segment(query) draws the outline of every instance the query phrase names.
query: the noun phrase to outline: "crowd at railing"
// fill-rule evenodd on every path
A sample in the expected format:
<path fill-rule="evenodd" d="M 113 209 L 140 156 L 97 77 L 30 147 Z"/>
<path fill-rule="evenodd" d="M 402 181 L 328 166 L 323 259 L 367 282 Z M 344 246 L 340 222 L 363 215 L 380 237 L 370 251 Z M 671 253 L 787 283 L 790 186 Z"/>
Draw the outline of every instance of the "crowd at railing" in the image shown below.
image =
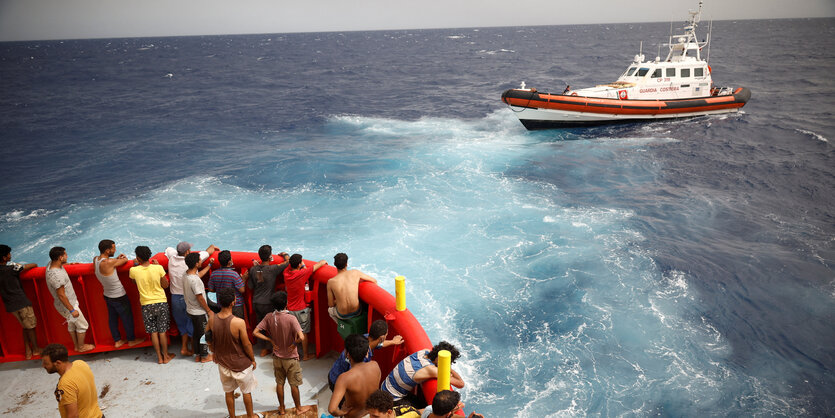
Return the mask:
<path fill-rule="evenodd" d="M 286 413 L 283 390 L 285 381 L 290 385 L 297 415 L 310 409 L 300 403 L 298 388 L 302 382 L 300 363 L 332 350 L 342 351 L 328 373 L 328 382 L 333 394 L 327 410 L 335 416 L 408 417 L 432 417 L 462 414 L 459 394 L 449 386 L 464 387 L 464 380 L 449 366 L 459 357 L 458 349 L 444 341 L 432 346 L 414 317 L 406 311 L 402 277 L 397 280 L 398 302 L 377 286 L 374 278 L 358 270 L 347 270 L 347 254 L 336 254 L 333 268 L 326 261 L 306 262 L 300 254 L 279 253 L 275 257 L 269 244 L 261 246 L 255 259 L 252 253 L 222 251 L 212 244 L 204 251 L 192 252 L 190 242 L 181 242 L 154 257 L 147 246 L 136 246 L 134 261 L 123 254 L 116 255 L 115 241 L 103 239 L 98 246 L 99 253 L 90 264 L 69 264 L 66 249 L 54 246 L 49 252 L 49 263 L 45 266 L 12 263 L 11 248 L 0 244 L 0 294 L 6 309 L 0 341 L 3 359 L 17 359 L 7 351 L 21 350 L 25 359 L 41 356 L 45 370 L 61 374 L 57 390 L 78 392 L 78 380 L 92 379 L 92 371 L 82 359 L 69 363 L 69 353 L 95 352 L 153 345 L 158 364 L 168 364 L 176 355 L 168 351 L 169 335 L 180 335 L 180 354 L 202 363 L 217 363 L 230 415 L 234 416 L 234 390 L 241 390 L 248 416 L 254 416 L 250 392 L 254 384 L 255 346 L 261 346 L 260 356 L 272 356 L 280 414 Z M 76 402 L 58 401 L 62 414 L 74 408 L 101 417 L 94 390 L 63 397 Z M 102 323 L 105 308 L 111 342 L 100 329 L 93 333 L 92 344 L 87 342 L 91 324 Z M 14 317 L 22 329 L 22 339 L 9 338 L 9 316 Z M 45 323 L 56 324 L 55 317 L 61 318 L 66 334 L 50 325 L 39 331 L 36 307 Z M 134 310 L 137 298 L 146 337 L 135 325 Z M 39 334 L 51 343 L 43 351 L 38 345 Z M 45 308 L 45 286 L 51 297 L 52 310 Z M 400 333 L 387 340 L 391 324 Z M 93 292 L 103 298 L 104 304 L 93 302 Z M 81 402 L 83 396 L 92 396 L 92 401 Z"/>

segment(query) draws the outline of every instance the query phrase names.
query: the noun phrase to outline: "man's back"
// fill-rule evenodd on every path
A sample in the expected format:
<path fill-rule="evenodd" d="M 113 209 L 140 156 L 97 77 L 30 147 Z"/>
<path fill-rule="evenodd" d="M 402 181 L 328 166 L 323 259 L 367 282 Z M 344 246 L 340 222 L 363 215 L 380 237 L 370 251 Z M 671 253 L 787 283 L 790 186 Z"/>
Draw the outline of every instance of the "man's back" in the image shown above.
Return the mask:
<path fill-rule="evenodd" d="M 330 293 L 331 291 L 339 314 L 345 316 L 353 314 L 360 308 L 358 294 L 358 286 L 360 281 L 361 273 L 357 270 L 340 271 L 338 274 L 329 280 L 327 286 Z"/>
<path fill-rule="evenodd" d="M 297 319 L 286 311 L 275 311 L 266 315 L 264 319 L 258 324 L 256 328 L 263 331 L 267 331 L 274 346 L 274 355 L 279 358 L 288 359 L 298 359 L 298 352 L 295 345 L 296 337 L 302 330 Z"/>
<path fill-rule="evenodd" d="M 142 265 L 130 268 L 129 273 L 130 278 L 135 280 L 140 296 L 140 304 L 144 305 L 167 302 L 165 291 L 161 284 L 160 279 L 166 275 L 165 271 L 162 266 L 154 264 Z"/>
<path fill-rule="evenodd" d="M 365 415 L 365 403 L 369 396 L 378 389 L 381 375 L 380 367 L 376 361 L 371 361 L 354 364 L 350 370 L 340 375 L 337 381 L 337 385 L 345 384 L 345 400 L 344 409 L 349 409 L 352 411 L 345 417 L 361 417 Z"/>
<path fill-rule="evenodd" d="M 212 342 L 215 362 L 216 362 L 233 371 L 238 372 L 243 371 L 252 364 L 245 352 L 238 335 L 240 327 L 245 327 L 243 320 L 231 314 L 225 314 L 222 312 L 214 316 L 211 329 L 212 333 Z"/>

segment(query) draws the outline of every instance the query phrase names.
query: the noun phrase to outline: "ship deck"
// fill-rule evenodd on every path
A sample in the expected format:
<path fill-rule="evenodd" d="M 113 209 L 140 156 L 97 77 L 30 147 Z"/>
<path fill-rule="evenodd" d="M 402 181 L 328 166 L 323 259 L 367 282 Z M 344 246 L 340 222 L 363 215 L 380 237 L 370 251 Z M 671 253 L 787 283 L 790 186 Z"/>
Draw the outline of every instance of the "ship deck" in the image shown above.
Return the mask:
<path fill-rule="evenodd" d="M 105 416 L 120 417 L 223 417 L 228 415 L 220 382 L 216 363 L 196 363 L 192 357 L 177 356 L 168 364 L 158 365 L 152 346 L 108 352 L 71 356 L 70 361 L 81 359 L 89 364 L 94 374 L 99 397 L 99 404 Z M 34 360 L 0 364 L 0 382 L 4 383 L 0 396 L 0 415 L 15 416 L 57 416 L 57 403 L 53 394 L 58 378 L 58 374 L 50 375 L 41 366 L 41 360 Z M 338 354 L 333 352 L 318 359 L 302 362 L 303 384 L 300 388 L 302 405 L 318 405 L 318 413 L 303 416 L 317 416 L 326 413 L 331 394 L 327 382 L 327 374 Z M 275 411 L 278 407 L 271 357 L 257 357 L 256 377 L 258 386 L 252 394 L 255 412 Z M 294 407 L 289 387 L 285 385 L 285 403 L 288 409 Z M 243 402 L 240 397 L 236 401 L 236 414 L 245 414 Z M 179 353 L 179 344 L 175 343 L 169 351 Z M 287 418 L 296 416 L 288 413 Z"/>

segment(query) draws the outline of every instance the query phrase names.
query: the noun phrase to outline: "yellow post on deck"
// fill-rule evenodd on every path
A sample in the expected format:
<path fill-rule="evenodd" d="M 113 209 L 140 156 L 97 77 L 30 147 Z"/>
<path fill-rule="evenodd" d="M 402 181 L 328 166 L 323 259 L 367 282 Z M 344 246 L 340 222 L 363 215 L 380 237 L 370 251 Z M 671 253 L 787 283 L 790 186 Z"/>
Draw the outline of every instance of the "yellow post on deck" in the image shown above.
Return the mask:
<path fill-rule="evenodd" d="M 396 290 L 396 311 L 404 311 L 406 308 L 405 282 L 405 276 L 398 276 L 395 278 Z"/>
<path fill-rule="evenodd" d="M 437 391 L 439 392 L 443 390 L 450 390 L 451 362 L 451 353 L 445 349 L 438 352 L 438 362 L 437 366 L 438 370 L 437 385 Z"/>

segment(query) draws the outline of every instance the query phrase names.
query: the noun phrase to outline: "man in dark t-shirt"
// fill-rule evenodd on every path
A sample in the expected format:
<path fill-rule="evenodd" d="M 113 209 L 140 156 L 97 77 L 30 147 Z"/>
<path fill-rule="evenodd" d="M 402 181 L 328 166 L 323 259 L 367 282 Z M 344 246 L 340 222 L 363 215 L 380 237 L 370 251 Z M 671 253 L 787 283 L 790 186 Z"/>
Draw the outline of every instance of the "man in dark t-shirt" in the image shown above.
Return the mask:
<path fill-rule="evenodd" d="M 0 295 L 7 311 L 17 318 L 23 329 L 23 338 L 25 349 L 25 359 L 31 359 L 33 355 L 37 356 L 41 354 L 41 350 L 37 344 L 36 326 L 37 322 L 32 305 L 22 288 L 20 274 L 38 266 L 34 263 L 23 265 L 11 263 L 11 248 L 6 245 L 0 245 Z"/>
<path fill-rule="evenodd" d="M 256 317 L 255 325 L 260 323 L 267 314 L 273 311 L 273 307 L 271 299 L 276 287 L 277 277 L 282 277 L 281 281 L 283 282 L 283 272 L 288 263 L 288 256 L 286 252 L 280 253 L 284 261 L 280 264 L 269 264 L 273 261 L 271 245 L 262 245 L 258 251 L 260 262 L 253 259 L 253 266 L 249 269 L 250 279 L 247 283 L 248 287 L 253 290 L 252 304 Z M 261 342 L 262 348 L 260 356 L 264 357 L 270 354 L 272 347 L 265 342 Z"/>

